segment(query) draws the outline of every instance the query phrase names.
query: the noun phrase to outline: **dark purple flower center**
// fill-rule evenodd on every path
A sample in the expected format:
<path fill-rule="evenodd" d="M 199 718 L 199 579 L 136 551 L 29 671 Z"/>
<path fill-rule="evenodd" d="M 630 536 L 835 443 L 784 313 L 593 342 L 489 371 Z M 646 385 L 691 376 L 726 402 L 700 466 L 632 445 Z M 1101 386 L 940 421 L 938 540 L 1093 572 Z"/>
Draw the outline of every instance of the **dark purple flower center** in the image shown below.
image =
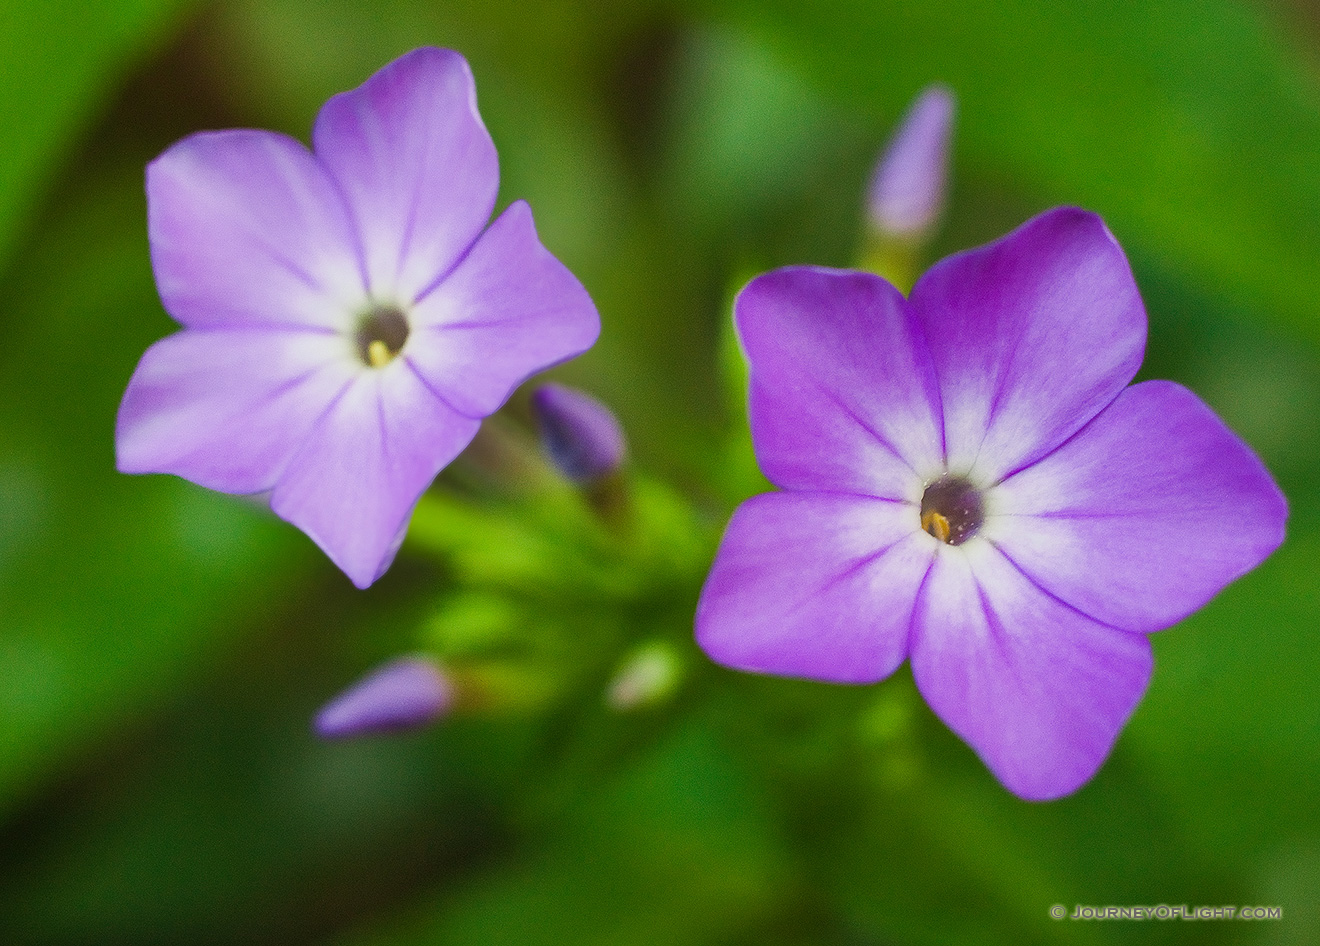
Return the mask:
<path fill-rule="evenodd" d="M 392 360 L 402 348 L 409 336 L 409 327 L 403 312 L 395 306 L 379 305 L 369 311 L 360 321 L 355 337 L 360 357 L 365 364 L 374 367 L 380 367 Z"/>
<path fill-rule="evenodd" d="M 983 524 L 984 516 L 981 493 L 964 478 L 947 474 L 927 486 L 920 506 L 920 519 L 923 530 L 945 543 L 956 546 L 961 544 L 974 535 Z"/>

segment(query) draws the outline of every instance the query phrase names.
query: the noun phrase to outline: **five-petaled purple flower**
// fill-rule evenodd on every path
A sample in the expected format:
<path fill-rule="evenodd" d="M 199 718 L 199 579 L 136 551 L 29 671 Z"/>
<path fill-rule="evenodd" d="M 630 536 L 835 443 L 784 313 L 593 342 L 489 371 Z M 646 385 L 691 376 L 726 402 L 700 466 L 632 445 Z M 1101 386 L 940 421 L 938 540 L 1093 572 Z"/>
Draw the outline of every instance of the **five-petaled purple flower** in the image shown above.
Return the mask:
<path fill-rule="evenodd" d="M 147 168 L 151 257 L 163 305 L 185 329 L 155 344 L 143 357 L 124 396 L 117 427 L 118 468 L 127 473 L 166 472 L 230 493 L 270 493 L 271 509 L 309 534 L 360 588 L 369 585 L 388 568 L 420 494 L 525 378 L 591 347 L 599 332 L 599 317 L 583 286 L 539 242 L 527 204 L 516 201 L 486 230 L 499 187 L 496 151 L 476 109 L 474 82 L 466 61 L 453 51 L 423 47 L 384 67 L 359 88 L 330 98 L 316 119 L 312 151 L 284 135 L 245 129 L 196 134 L 171 147 Z"/>
<path fill-rule="evenodd" d="M 1153 665 L 1148 633 L 1176 623 L 1266 557 L 1283 540 L 1286 502 L 1258 458 L 1197 397 L 1170 381 L 1129 384 L 1142 361 L 1147 319 L 1125 256 L 1097 216 L 1065 207 L 1043 214 L 990 245 L 947 258 L 924 275 L 907 298 L 871 274 L 803 267 L 781 269 L 753 279 L 736 301 L 736 320 L 751 367 L 750 410 L 754 442 L 763 472 L 783 491 L 750 498 L 733 516 L 702 594 L 696 620 L 698 641 L 714 660 L 744 670 L 853 683 L 880 681 L 910 657 L 916 684 L 936 713 L 973 748 L 1009 790 L 1030 799 L 1068 795 L 1094 775 L 1145 690 Z"/>

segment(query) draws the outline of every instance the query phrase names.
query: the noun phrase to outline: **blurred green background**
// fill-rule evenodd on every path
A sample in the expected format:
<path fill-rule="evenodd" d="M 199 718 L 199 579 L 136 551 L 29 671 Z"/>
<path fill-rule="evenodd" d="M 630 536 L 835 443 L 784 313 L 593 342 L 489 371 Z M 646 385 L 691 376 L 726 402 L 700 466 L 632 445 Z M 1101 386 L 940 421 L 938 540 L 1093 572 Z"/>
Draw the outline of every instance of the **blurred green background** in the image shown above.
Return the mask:
<path fill-rule="evenodd" d="M 0 634 L 0 944 L 107 944 L 545 944 L 1320 943 L 1320 112 L 1320 20 L 1309 6 L 1208 0 L 961 0 L 944 3 L 712 0 L 624 2 L 189 0 L 3 0 L 0 12 Z M 1101 212 L 1131 257 L 1152 322 L 1145 375 L 1189 384 L 1262 454 L 1290 499 L 1289 540 L 1266 564 L 1157 641 L 1151 689 L 1098 778 L 1073 797 L 1043 806 L 1015 800 L 918 700 L 906 670 L 878 687 L 850 688 L 745 677 L 709 666 L 690 643 L 692 607 L 718 532 L 744 486 L 745 430 L 722 398 L 717 353 L 732 293 L 752 273 L 786 263 L 850 264 L 859 245 L 863 186 L 876 155 L 912 95 L 939 79 L 959 96 L 952 197 L 936 255 L 991 240 L 1051 204 L 1076 203 Z M 184 134 L 207 128 L 267 126 L 305 139 L 318 106 L 412 46 L 449 45 L 469 57 L 502 166 L 501 203 L 529 198 L 544 241 L 592 291 L 605 326 L 599 346 L 557 375 L 608 400 L 628 427 L 636 470 L 668 482 L 683 501 L 660 489 L 647 575 L 619 571 L 613 592 L 544 567 L 527 535 L 557 554 L 560 527 L 465 460 L 439 484 L 473 519 L 406 548 L 388 576 L 361 594 L 299 533 L 247 504 L 168 477 L 122 477 L 113 470 L 113 421 L 122 390 L 144 348 L 173 328 L 154 294 L 146 242 L 142 165 Z M 486 671 L 534 700 L 498 699 L 419 735 L 331 746 L 313 740 L 307 721 L 322 702 L 386 656 L 420 646 L 485 653 Z M 628 647 L 665 640 L 687 672 L 669 703 L 627 715 L 610 711 L 601 695 Z M 1280 921 L 1087 923 L 1049 919 L 1052 904 L 1279 905 Z M 521 396 L 501 416 L 512 437 L 528 430 Z"/>

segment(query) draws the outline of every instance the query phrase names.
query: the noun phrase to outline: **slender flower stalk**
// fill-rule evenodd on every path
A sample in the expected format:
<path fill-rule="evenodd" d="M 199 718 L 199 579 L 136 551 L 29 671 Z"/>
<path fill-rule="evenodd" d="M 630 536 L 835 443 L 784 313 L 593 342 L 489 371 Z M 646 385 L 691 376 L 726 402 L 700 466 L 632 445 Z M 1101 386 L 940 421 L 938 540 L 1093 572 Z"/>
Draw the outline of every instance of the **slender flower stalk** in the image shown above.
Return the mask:
<path fill-rule="evenodd" d="M 360 87 L 329 99 L 316 120 L 311 151 L 289 137 L 264 131 L 236 130 L 195 134 L 174 145 L 147 167 L 148 222 L 153 266 L 162 303 L 184 329 L 150 347 L 137 367 L 120 406 L 116 435 L 118 467 L 126 473 L 170 472 L 220 492 L 268 494 L 272 511 L 304 530 L 359 587 L 369 586 L 389 567 L 421 493 L 526 377 L 590 348 L 600 331 L 596 309 L 577 279 L 540 244 L 527 203 L 516 201 L 487 227 L 498 189 L 497 153 L 477 111 L 473 77 L 464 58 L 454 51 L 422 47 L 383 68 Z"/>
<path fill-rule="evenodd" d="M 1257 456 L 1191 392 L 1165 380 L 1129 385 L 1143 358 L 1147 318 L 1127 261 L 1099 217 L 1062 207 L 1042 215 L 990 245 L 948 257 L 922 276 L 908 298 L 875 274 L 810 267 L 787 267 L 755 278 L 736 299 L 735 319 L 751 365 L 749 409 L 758 462 L 779 491 L 754 497 L 738 508 L 726 531 L 696 610 L 697 641 L 714 660 L 741 670 L 851 683 L 877 682 L 910 658 L 916 685 L 934 711 L 977 752 L 1004 785 L 1026 799 L 1049 799 L 1072 793 L 1096 773 L 1145 690 L 1153 665 L 1148 635 L 1180 621 L 1270 554 L 1284 538 L 1286 502 Z"/>

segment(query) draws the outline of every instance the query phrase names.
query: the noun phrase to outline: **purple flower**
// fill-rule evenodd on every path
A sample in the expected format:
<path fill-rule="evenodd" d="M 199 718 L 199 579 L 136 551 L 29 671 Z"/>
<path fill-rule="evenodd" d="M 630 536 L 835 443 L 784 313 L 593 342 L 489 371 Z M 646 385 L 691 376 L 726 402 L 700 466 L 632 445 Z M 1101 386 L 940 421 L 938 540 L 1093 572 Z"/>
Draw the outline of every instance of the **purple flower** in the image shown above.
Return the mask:
<path fill-rule="evenodd" d="M 873 173 L 868 192 L 868 215 L 871 225 L 879 232 L 902 238 L 919 239 L 928 233 L 939 219 L 944 207 L 949 158 L 949 149 L 955 106 L 953 92 L 941 85 L 933 85 L 924 90 L 910 107 Z"/>
<path fill-rule="evenodd" d="M 564 476 L 575 482 L 588 482 L 607 475 L 617 469 L 623 461 L 626 451 L 625 437 L 617 419 L 604 404 L 584 392 L 561 385 L 550 383 L 539 387 L 532 396 L 532 404 L 544 451 Z"/>
<path fill-rule="evenodd" d="M 313 724 L 316 733 L 324 738 L 343 738 L 416 728 L 432 721 L 448 711 L 454 700 L 453 686 L 441 670 L 431 661 L 417 656 L 398 659 L 378 668 L 336 697 L 319 711 Z"/>
<path fill-rule="evenodd" d="M 736 321 L 751 364 L 750 415 L 760 466 L 782 492 L 759 495 L 742 504 L 730 522 L 697 609 L 696 637 L 713 660 L 739 669 L 849 683 L 877 682 L 909 658 L 917 685 L 935 712 L 974 749 L 1008 789 L 1028 799 L 1049 799 L 1073 792 L 1096 772 L 1146 688 L 1153 662 L 1147 634 L 1181 620 L 1267 556 L 1283 540 L 1286 501 L 1252 451 L 1188 390 L 1164 380 L 1128 386 L 1142 359 L 1147 320 L 1126 258 L 1098 216 L 1063 207 L 1044 214 L 988 246 L 955 255 L 932 267 L 907 298 L 871 274 L 802 267 L 777 270 L 752 280 L 736 301 Z"/>
<path fill-rule="evenodd" d="M 230 494 L 269 492 L 272 511 L 308 533 L 360 588 L 369 585 L 390 565 L 418 497 L 524 378 L 588 349 L 599 333 L 599 316 L 581 284 L 539 242 L 527 203 L 517 201 L 486 229 L 498 188 L 497 154 L 477 111 L 472 75 L 465 60 L 453 51 L 425 48 L 409 53 L 322 107 L 313 131 L 313 152 L 289 137 L 264 131 L 234 130 L 192 135 L 165 151 L 146 170 L 152 262 L 163 305 L 185 329 L 151 346 L 139 364 L 121 404 L 116 435 L 120 471 L 172 473 Z"/>

